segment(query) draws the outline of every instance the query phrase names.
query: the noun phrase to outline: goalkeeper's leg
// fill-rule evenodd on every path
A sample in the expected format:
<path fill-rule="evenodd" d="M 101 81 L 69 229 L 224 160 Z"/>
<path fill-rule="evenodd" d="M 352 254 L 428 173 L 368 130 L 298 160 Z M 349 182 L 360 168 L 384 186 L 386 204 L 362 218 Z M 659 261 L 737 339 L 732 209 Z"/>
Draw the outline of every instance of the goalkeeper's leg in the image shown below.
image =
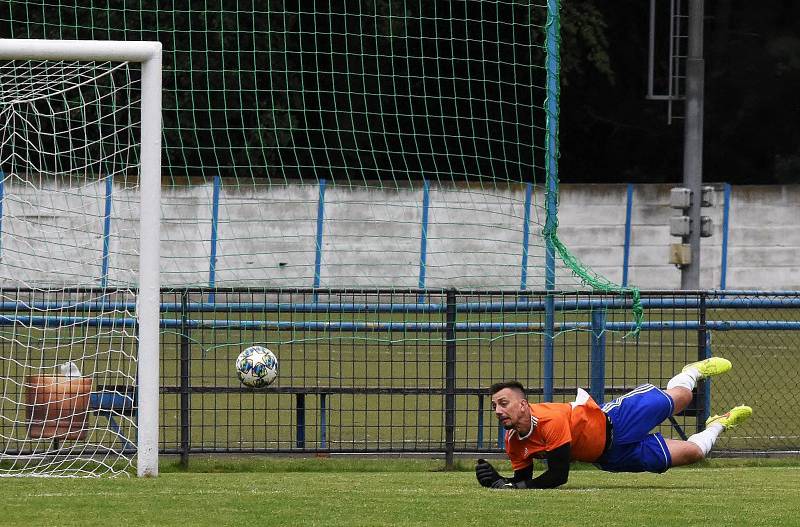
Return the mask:
<path fill-rule="evenodd" d="M 668 381 L 666 392 L 673 399 L 674 405 L 674 414 L 682 412 L 691 402 L 693 396 L 692 392 L 696 386 L 697 382 L 701 379 L 727 372 L 731 369 L 731 363 L 726 359 L 719 357 L 711 357 L 711 358 L 685 365 L 681 372 Z"/>
<path fill-rule="evenodd" d="M 706 422 L 705 430 L 691 436 L 685 441 L 667 439 L 666 443 L 671 455 L 671 466 L 677 466 L 689 464 L 703 460 L 710 451 L 722 431 L 736 427 L 752 415 L 752 408 L 743 405 L 734 408 L 724 414 L 710 417 Z"/>
<path fill-rule="evenodd" d="M 701 461 L 706 457 L 703 451 L 695 442 L 672 439 L 665 439 L 671 458 L 671 466 L 674 467 L 691 464 Z"/>

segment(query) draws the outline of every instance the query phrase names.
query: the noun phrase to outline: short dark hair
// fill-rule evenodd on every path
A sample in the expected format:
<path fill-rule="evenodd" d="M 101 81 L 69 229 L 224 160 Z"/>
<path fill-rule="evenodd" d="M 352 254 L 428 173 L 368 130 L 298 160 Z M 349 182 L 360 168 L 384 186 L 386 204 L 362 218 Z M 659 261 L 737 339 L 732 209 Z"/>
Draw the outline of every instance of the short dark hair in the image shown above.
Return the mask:
<path fill-rule="evenodd" d="M 518 391 L 523 395 L 523 398 L 527 398 L 524 387 L 520 382 L 516 381 L 505 381 L 503 382 L 499 382 L 492 384 L 489 390 L 491 395 L 493 395 L 500 391 L 504 389 L 509 388 L 513 390 Z"/>

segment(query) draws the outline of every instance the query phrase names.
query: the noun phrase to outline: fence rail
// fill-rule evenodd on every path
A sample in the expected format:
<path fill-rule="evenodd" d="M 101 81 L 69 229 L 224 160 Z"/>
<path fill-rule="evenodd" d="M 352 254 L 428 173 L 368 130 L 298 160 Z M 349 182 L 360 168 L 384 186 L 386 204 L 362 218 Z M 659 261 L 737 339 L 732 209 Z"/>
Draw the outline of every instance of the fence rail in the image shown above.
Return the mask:
<path fill-rule="evenodd" d="M 404 290 L 263 290 L 251 289 L 166 289 L 162 292 L 161 397 L 161 451 L 189 458 L 191 454 L 220 452 L 429 453 L 440 453 L 449 463 L 457 453 L 498 451 L 503 433 L 490 411 L 487 387 L 498 380 L 516 378 L 527 386 L 531 400 L 570 401 L 578 387 L 587 388 L 598 402 L 607 401 L 647 381 L 661 386 L 686 363 L 718 353 L 732 360 L 735 370 L 709 383 L 701 383 L 693 407 L 660 428 L 666 436 L 682 437 L 702 428 L 708 414 L 745 402 L 756 409 L 752 423 L 718 441 L 716 453 L 800 453 L 800 417 L 793 384 L 800 371 L 797 348 L 800 326 L 800 294 L 796 292 L 646 292 L 641 295 L 646 319 L 637 338 L 629 334 L 634 325 L 629 298 L 592 293 Z M 29 328 L 67 326 L 89 332 L 102 327 L 127 327 L 135 322 L 135 303 L 82 302 L 79 289 L 72 296 L 47 299 L 39 292 L 0 303 L 0 325 Z M 232 367 L 238 353 L 250 344 L 265 344 L 278 354 L 281 370 L 277 383 L 258 392 L 240 385 Z M 98 409 L 98 418 L 118 418 L 112 442 L 133 449 L 127 441 L 135 431 L 135 410 L 129 397 L 97 397 L 97 401 L 123 401 L 120 409 L 110 404 Z M 97 376 L 94 391 L 101 395 L 128 393 L 134 389 Z M 45 308 L 58 308 L 60 316 L 32 315 Z"/>

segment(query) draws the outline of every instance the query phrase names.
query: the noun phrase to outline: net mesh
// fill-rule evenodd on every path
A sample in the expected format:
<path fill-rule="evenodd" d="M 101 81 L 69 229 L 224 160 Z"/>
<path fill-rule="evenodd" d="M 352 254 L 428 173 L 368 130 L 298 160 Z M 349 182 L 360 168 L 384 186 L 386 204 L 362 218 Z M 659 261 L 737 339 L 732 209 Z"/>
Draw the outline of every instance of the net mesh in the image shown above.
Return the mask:
<path fill-rule="evenodd" d="M 187 285 L 294 287 L 466 287 L 542 289 L 548 286 L 546 254 L 551 243 L 558 255 L 551 286 L 567 290 L 584 287 L 615 291 L 617 287 L 592 273 L 558 242 L 555 226 L 545 232 L 548 210 L 555 219 L 557 199 L 547 202 L 547 187 L 557 193 L 559 2 L 480 1 L 416 2 L 397 0 L 318 4 L 293 1 L 176 3 L 172 8 L 145 1 L 132 8 L 100 7 L 62 0 L 55 5 L 33 1 L 9 3 L 0 17 L 10 36 L 21 38 L 160 40 L 164 45 L 164 104 L 165 226 L 164 284 Z"/>
<path fill-rule="evenodd" d="M 0 154 L 2 205 L 0 260 L 0 358 L 3 368 L 0 475 L 37 475 L 68 476 L 125 472 L 133 465 L 133 451 L 128 438 L 136 438 L 133 397 L 136 375 L 135 297 L 139 207 L 138 190 L 139 71 L 125 63 L 42 61 L 3 61 L 0 66 Z"/>

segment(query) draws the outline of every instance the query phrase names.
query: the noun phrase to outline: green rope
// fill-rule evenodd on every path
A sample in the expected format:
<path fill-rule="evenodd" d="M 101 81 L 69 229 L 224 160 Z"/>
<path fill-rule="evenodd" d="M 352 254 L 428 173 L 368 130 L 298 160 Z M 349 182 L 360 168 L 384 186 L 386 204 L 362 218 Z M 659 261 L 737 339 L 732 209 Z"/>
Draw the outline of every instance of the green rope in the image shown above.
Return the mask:
<path fill-rule="evenodd" d="M 551 102 L 550 98 L 554 98 L 556 104 L 546 104 L 547 130 L 547 140 L 545 146 L 545 154 L 548 161 L 546 173 L 546 221 L 541 233 L 548 245 L 554 248 L 563 262 L 584 285 L 590 286 L 593 290 L 631 296 L 633 305 L 632 309 L 635 328 L 624 337 L 639 335 L 644 318 L 639 289 L 632 287 L 622 287 L 591 271 L 570 252 L 557 236 L 559 192 L 558 159 L 560 155 L 560 146 L 558 129 L 560 106 L 560 18 L 561 2 L 557 0 L 550 0 L 546 25 L 549 34 L 554 35 L 553 41 L 548 43 L 548 59 L 546 63 L 548 71 L 547 102 Z"/>
<path fill-rule="evenodd" d="M 588 270 L 586 266 L 576 257 L 567 248 L 553 231 L 545 234 L 556 250 L 562 261 L 583 284 L 590 286 L 593 290 L 624 295 L 630 295 L 632 302 L 632 311 L 635 328 L 624 336 L 639 336 L 644 318 L 644 311 L 641 301 L 639 288 L 633 287 L 622 287 L 599 275 Z"/>

